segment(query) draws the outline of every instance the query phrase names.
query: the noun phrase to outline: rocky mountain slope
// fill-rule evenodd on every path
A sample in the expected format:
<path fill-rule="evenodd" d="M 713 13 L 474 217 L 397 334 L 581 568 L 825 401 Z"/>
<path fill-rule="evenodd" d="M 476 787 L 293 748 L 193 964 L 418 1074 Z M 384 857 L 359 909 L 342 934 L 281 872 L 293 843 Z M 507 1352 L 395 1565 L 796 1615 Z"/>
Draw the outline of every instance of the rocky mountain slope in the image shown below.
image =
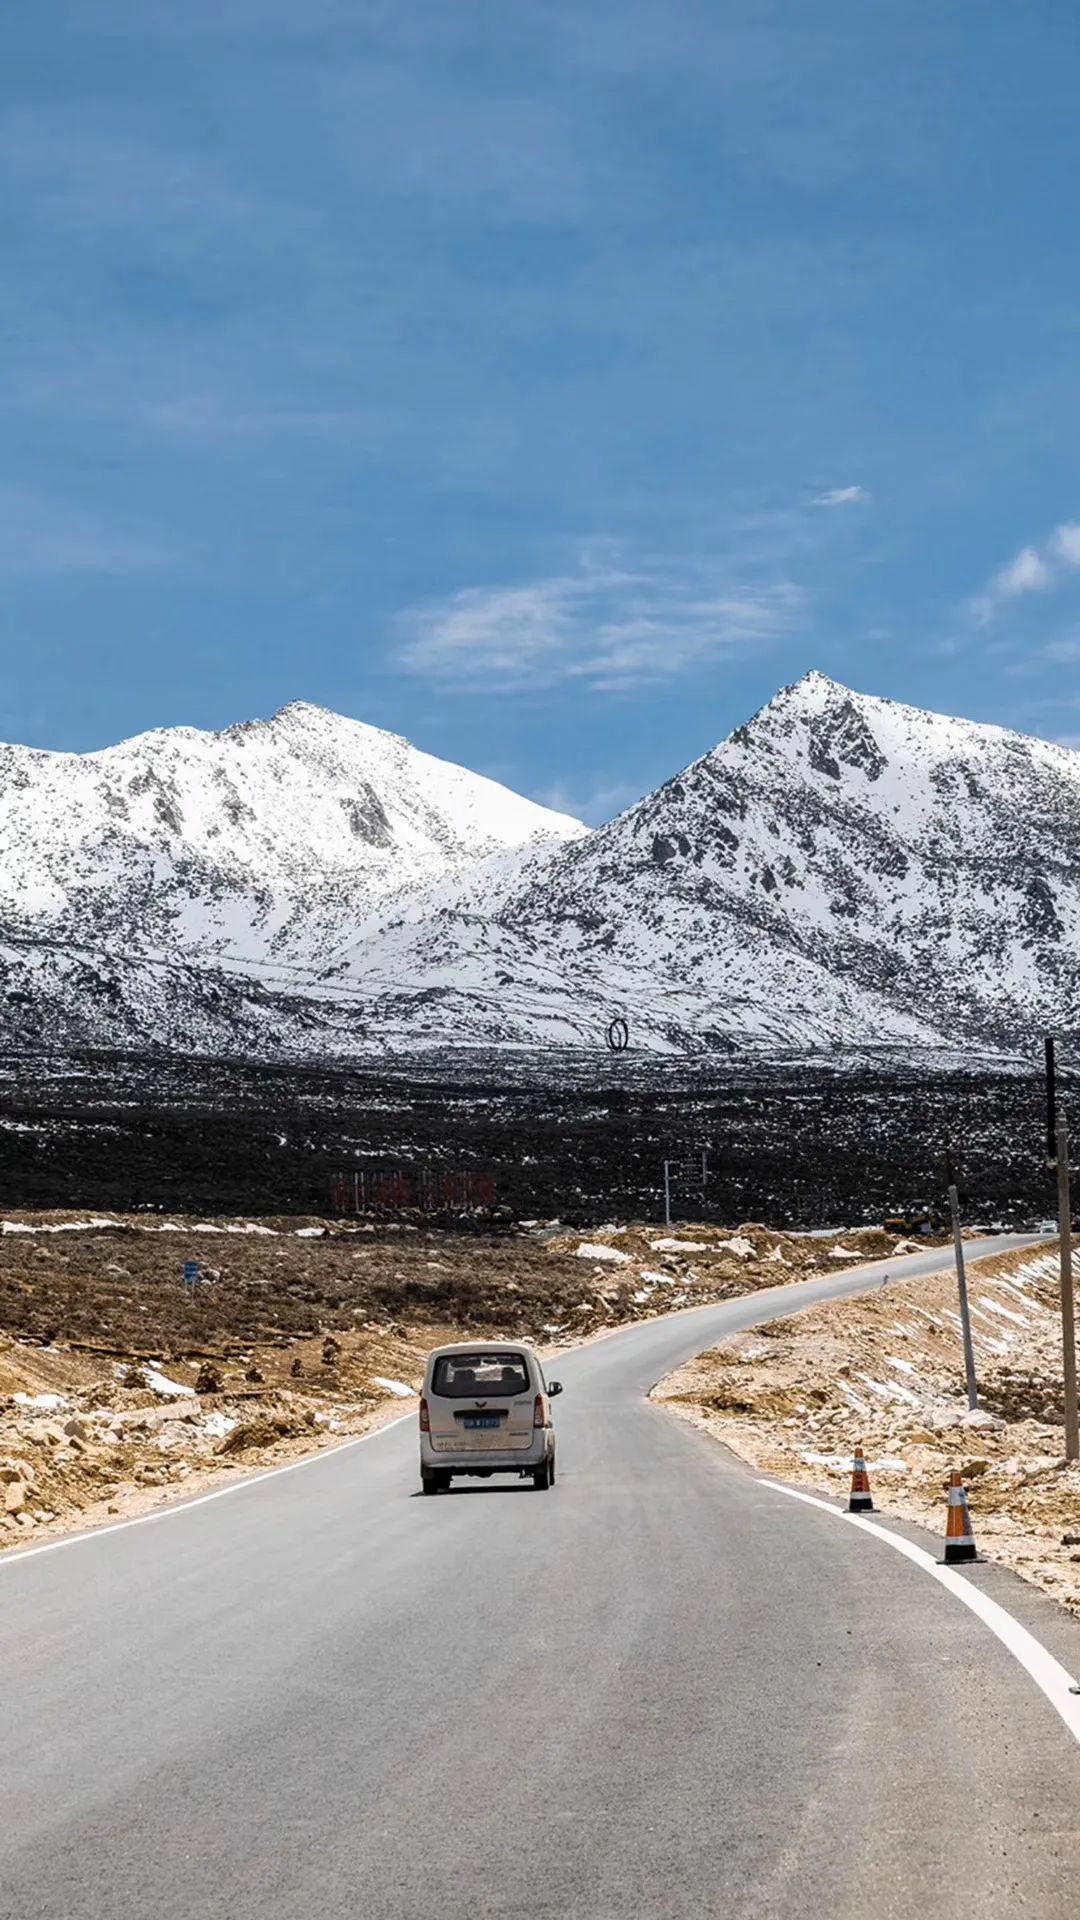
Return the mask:
<path fill-rule="evenodd" d="M 712 752 L 595 834 L 374 730 L 304 706 L 226 734 L 163 733 L 82 758 L 4 749 L 0 771 L 6 801 L 0 837 L 0 965 L 9 1029 L 73 1044 L 160 1045 L 203 1051 L 348 1054 L 374 1046 L 597 1044 L 613 1012 L 628 1017 L 635 1045 L 658 1049 L 1014 1045 L 1044 1028 L 1072 1029 L 1080 990 L 1080 754 L 1034 739 L 869 698 L 814 673 L 783 692 Z"/>
<path fill-rule="evenodd" d="M 646 968 L 655 980 L 699 990 L 695 1029 L 846 1041 L 877 1029 L 882 1038 L 926 1028 L 1007 1043 L 1031 1031 L 1080 1026 L 1080 753 L 1046 742 L 852 693 L 818 673 L 778 696 L 723 744 L 606 828 L 562 852 L 545 877 L 512 904 L 510 923 L 560 925 L 585 958 L 603 951 L 605 972 Z"/>

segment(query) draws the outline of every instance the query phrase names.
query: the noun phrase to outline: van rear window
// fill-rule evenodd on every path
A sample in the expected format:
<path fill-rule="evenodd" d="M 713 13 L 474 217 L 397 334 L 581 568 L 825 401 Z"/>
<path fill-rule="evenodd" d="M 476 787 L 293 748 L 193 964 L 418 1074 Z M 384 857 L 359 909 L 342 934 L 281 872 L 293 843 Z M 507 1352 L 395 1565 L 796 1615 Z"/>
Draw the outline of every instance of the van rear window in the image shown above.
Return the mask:
<path fill-rule="evenodd" d="M 436 1362 L 433 1372 L 431 1391 L 435 1396 L 447 1398 L 498 1397 L 519 1395 L 529 1392 L 528 1366 L 523 1355 L 503 1352 L 495 1353 L 480 1351 L 442 1356 Z"/>

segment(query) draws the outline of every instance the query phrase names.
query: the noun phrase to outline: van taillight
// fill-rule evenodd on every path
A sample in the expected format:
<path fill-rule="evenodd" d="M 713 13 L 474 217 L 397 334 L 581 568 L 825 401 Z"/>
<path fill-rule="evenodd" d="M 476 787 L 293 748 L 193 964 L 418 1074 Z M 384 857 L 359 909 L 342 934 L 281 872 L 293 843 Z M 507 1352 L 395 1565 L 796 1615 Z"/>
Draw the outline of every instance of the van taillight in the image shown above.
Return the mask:
<path fill-rule="evenodd" d="M 419 1424 L 421 1432 L 430 1432 L 429 1406 L 426 1398 L 421 1398 L 419 1410 Z"/>
<path fill-rule="evenodd" d="M 533 1422 L 534 1428 L 543 1428 L 546 1423 L 545 1419 L 544 1400 L 542 1395 L 537 1395 L 534 1404 L 534 1418 Z"/>

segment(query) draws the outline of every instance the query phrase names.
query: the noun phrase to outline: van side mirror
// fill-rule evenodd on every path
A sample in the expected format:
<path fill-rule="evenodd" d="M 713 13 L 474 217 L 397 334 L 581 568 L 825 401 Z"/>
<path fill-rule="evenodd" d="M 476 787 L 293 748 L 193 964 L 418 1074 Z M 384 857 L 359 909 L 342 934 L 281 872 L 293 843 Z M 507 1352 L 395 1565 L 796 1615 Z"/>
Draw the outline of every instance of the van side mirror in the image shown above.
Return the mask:
<path fill-rule="evenodd" d="M 554 1397 L 562 1393 L 563 1389 L 561 1382 L 552 1380 L 548 1383 L 547 1390 L 549 1397 Z"/>

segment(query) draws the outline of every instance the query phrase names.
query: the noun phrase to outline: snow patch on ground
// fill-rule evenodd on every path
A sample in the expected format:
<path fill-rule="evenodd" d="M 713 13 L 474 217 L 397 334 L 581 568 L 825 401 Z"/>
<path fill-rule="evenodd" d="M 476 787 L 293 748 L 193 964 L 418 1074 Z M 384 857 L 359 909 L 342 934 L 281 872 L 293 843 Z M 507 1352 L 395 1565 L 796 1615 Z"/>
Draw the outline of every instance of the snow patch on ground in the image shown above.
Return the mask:
<path fill-rule="evenodd" d="M 858 1377 L 868 1389 L 880 1398 L 891 1401 L 901 1400 L 912 1406 L 920 1405 L 917 1395 L 897 1382 L 880 1382 L 861 1372 Z"/>
<path fill-rule="evenodd" d="M 0 1221 L 0 1232 L 7 1234 L 26 1234 L 39 1235 L 100 1230 L 119 1227 L 121 1223 L 111 1218 L 96 1218 L 82 1221 L 32 1224 L 7 1220 Z"/>
<path fill-rule="evenodd" d="M 1028 1316 L 1019 1314 L 987 1296 L 979 1296 L 979 1304 L 989 1312 L 1010 1321 L 1020 1327 L 1026 1327 L 1030 1325 L 1030 1320 Z"/>
<path fill-rule="evenodd" d="M 142 1369 L 147 1386 L 156 1393 L 168 1398 L 195 1397 L 193 1388 L 174 1380 L 149 1364 Z"/>

